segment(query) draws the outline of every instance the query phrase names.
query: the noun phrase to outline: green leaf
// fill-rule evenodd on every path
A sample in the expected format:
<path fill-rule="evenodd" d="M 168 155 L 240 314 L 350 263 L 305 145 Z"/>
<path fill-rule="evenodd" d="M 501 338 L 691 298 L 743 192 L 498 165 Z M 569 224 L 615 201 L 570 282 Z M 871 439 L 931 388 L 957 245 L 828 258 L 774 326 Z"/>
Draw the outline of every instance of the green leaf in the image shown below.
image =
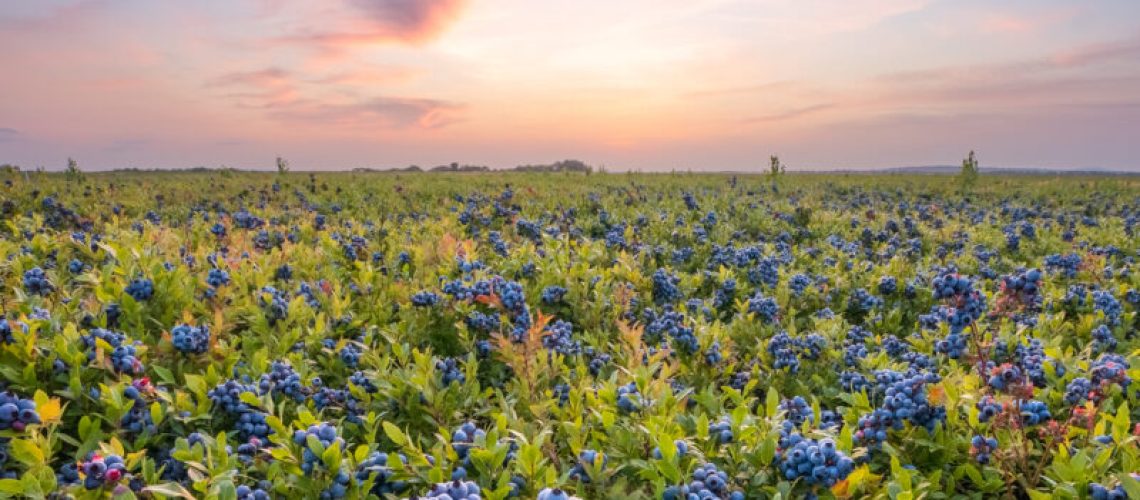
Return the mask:
<path fill-rule="evenodd" d="M 398 427 L 388 421 L 384 421 L 382 424 L 383 429 L 388 438 L 394 442 L 398 446 L 404 446 L 409 442 L 408 439 Z"/>
<path fill-rule="evenodd" d="M 1130 419 L 1130 409 L 1126 400 L 1118 408 L 1112 423 L 1112 433 L 1113 437 L 1116 442 L 1122 442 L 1129 437 L 1129 433 L 1131 424 Z"/>
<path fill-rule="evenodd" d="M 195 499 L 194 495 L 192 494 L 181 485 L 177 483 L 169 482 L 160 484 L 148 486 L 142 489 L 145 492 L 154 493 L 174 498 L 183 498 L 191 500 Z"/>
<path fill-rule="evenodd" d="M 11 456 L 28 466 L 39 465 L 45 463 L 45 456 L 38 446 L 27 440 L 19 439 L 10 442 L 10 450 Z"/>
<path fill-rule="evenodd" d="M 261 402 L 254 393 L 248 392 L 241 392 L 239 395 L 239 399 L 244 403 L 250 406 L 255 407 L 261 407 Z"/>
<path fill-rule="evenodd" d="M 155 426 L 161 425 L 162 421 L 164 420 L 165 414 L 162 410 L 161 406 L 157 401 L 152 403 L 149 409 L 152 420 Z"/>
<path fill-rule="evenodd" d="M 765 416 L 772 417 L 777 414 L 779 402 L 779 395 L 774 387 L 769 387 L 766 398 L 766 411 Z"/>
<path fill-rule="evenodd" d="M 1118 475 L 1121 484 L 1127 493 L 1129 498 L 1140 498 L 1140 481 L 1135 480 L 1129 473 L 1123 473 Z"/>
<path fill-rule="evenodd" d="M 314 455 L 318 456 L 322 456 L 325 450 L 325 448 L 323 444 L 318 437 L 314 434 L 307 434 L 306 437 L 306 444 L 308 448 Z"/>
<path fill-rule="evenodd" d="M 321 455 L 321 459 L 328 470 L 333 471 L 339 470 L 342 459 L 341 446 L 341 442 L 333 442 Z"/>
<path fill-rule="evenodd" d="M 228 480 L 217 482 L 214 487 L 212 496 L 220 500 L 236 500 L 237 496 L 236 492 L 236 488 L 232 481 Z"/>
<path fill-rule="evenodd" d="M 15 479 L 0 479 L 0 492 L 4 493 L 8 493 L 16 495 L 21 495 L 24 491 L 22 481 Z"/>
<path fill-rule="evenodd" d="M 168 369 L 161 366 L 151 365 L 150 367 L 156 374 L 161 381 L 167 384 L 175 384 L 176 380 L 173 373 Z"/>
<path fill-rule="evenodd" d="M 776 454 L 777 444 L 777 437 L 769 435 L 765 440 L 761 442 L 760 446 L 757 451 L 761 462 L 765 464 L 771 463 Z"/>

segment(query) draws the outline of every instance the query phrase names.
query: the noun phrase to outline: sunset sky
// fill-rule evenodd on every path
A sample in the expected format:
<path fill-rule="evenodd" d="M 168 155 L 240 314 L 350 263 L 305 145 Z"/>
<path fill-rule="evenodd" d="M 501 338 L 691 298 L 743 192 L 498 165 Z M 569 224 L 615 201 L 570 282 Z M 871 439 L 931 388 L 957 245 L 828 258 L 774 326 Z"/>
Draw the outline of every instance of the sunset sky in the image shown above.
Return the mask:
<path fill-rule="evenodd" d="M 59 170 L 74 156 L 84 169 L 222 166 L 271 169 L 275 155 L 290 159 L 295 169 L 383 168 L 456 162 L 504 167 L 575 157 L 614 170 L 752 170 L 764 167 L 769 154 L 779 154 L 792 169 L 863 168 L 957 163 L 970 148 L 978 150 L 983 166 L 1091 167 L 1140 170 L 1140 0 L 1055 1 L 931 0 L 372 0 L 9 0 L 0 5 L 0 162 Z"/>

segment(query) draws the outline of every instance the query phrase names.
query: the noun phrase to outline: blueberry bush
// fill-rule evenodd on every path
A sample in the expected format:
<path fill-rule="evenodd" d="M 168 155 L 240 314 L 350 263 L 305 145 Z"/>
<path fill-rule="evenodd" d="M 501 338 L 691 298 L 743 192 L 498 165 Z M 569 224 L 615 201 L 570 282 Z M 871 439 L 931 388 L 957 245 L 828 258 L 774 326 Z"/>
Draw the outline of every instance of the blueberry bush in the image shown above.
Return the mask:
<path fill-rule="evenodd" d="M 1130 178 L 985 177 L 967 191 L 947 177 L 927 176 L 301 173 L 215 172 L 57 174 L 2 172 L 0 368 L 0 496 L 31 498 L 414 498 L 463 499 L 1026 498 L 1140 498 L 1140 409 L 1138 320 L 1140 277 L 1131 273 L 1140 249 L 1134 231 L 1140 216 L 1140 184 Z"/>

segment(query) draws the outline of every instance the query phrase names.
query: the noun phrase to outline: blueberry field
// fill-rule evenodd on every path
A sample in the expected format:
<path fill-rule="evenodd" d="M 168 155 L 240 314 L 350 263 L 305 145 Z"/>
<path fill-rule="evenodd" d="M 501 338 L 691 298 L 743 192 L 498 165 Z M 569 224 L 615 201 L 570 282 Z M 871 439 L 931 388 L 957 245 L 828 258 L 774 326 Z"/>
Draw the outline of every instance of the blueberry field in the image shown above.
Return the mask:
<path fill-rule="evenodd" d="M 3 319 L 0 330 L 0 495 L 21 498 L 381 498 L 483 499 L 1021 498 L 1100 499 L 1140 497 L 1140 372 L 1138 242 L 1140 182 L 1129 177 L 982 176 L 972 187 L 938 175 L 529 174 L 256 173 L 220 172 L 1 173 L 0 240 Z"/>

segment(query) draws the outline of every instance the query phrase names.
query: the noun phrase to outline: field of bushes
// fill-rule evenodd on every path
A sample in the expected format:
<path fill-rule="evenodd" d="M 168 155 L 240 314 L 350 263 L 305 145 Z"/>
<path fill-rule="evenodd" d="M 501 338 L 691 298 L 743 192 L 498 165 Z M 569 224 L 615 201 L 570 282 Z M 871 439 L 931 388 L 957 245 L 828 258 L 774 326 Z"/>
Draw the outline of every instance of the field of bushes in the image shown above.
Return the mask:
<path fill-rule="evenodd" d="M 1132 273 L 1140 246 L 1134 231 L 1140 217 L 1140 181 L 1129 177 L 983 176 L 971 187 L 946 176 L 510 173 L 288 173 L 208 172 L 55 174 L 0 172 L 0 307 L 0 496 L 27 498 L 451 498 L 522 499 L 981 498 L 1140 499 L 1140 394 L 1135 387 L 1140 276 Z"/>

